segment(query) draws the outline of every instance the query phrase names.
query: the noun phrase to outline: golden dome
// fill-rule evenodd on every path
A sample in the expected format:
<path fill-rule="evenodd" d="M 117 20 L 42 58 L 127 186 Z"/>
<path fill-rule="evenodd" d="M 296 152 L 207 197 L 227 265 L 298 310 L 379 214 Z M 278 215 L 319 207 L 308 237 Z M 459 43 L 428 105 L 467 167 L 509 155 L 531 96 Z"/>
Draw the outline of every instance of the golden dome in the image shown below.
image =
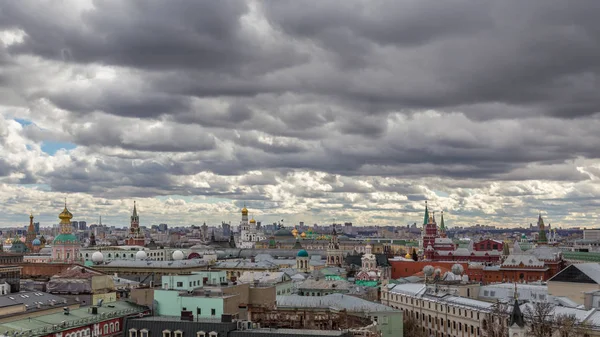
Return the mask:
<path fill-rule="evenodd" d="M 255 222 L 256 224 L 256 221 L 253 217 L 249 222 L 254 224 Z"/>
<path fill-rule="evenodd" d="M 308 235 L 304 232 L 303 233 L 302 232 L 300 236 L 303 238 L 304 238 Z"/>
<path fill-rule="evenodd" d="M 411 255 L 408 251 L 405 256 L 405 258 L 410 259 L 413 257 Z"/>
<path fill-rule="evenodd" d="M 295 236 L 298 234 L 298 230 L 295 228 L 292 230 L 292 234 Z"/>
<path fill-rule="evenodd" d="M 7 244 L 11 244 L 12 242 L 13 241 L 9 238 L 7 238 L 4 243 Z"/>
<path fill-rule="evenodd" d="M 247 216 L 248 214 L 248 210 L 244 205 L 244 207 L 241 212 L 242 212 L 243 217 L 244 216 Z"/>
<path fill-rule="evenodd" d="M 58 216 L 61 221 L 65 221 L 66 220 L 70 222 L 73 216 L 68 210 L 65 203 L 65 207 L 63 211 Z"/>

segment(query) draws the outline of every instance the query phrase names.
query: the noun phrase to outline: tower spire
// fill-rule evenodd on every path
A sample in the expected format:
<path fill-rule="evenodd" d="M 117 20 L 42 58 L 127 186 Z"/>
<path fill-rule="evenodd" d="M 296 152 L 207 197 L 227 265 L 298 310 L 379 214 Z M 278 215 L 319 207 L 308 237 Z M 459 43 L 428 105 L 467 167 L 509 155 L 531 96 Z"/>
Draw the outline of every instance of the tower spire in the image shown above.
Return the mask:
<path fill-rule="evenodd" d="M 514 301 L 512 313 L 510 314 L 509 327 L 511 327 L 515 324 L 521 328 L 525 327 L 525 321 L 524 316 L 520 309 L 518 301 L 518 297 L 517 286 L 515 282 Z"/>
<path fill-rule="evenodd" d="M 423 224 L 426 225 L 428 223 L 429 219 L 429 215 L 427 201 L 425 201 L 425 207 L 426 205 L 425 211 Z"/>

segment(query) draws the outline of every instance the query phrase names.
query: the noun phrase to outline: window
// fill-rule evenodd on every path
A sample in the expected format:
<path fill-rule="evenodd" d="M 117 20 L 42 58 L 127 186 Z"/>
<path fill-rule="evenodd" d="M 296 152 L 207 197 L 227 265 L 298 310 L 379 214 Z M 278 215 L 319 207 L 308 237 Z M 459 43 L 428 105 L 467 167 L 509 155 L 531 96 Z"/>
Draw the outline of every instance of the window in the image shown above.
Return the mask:
<path fill-rule="evenodd" d="M 135 329 L 130 329 L 129 332 L 129 337 L 137 337 L 137 330 Z"/>
<path fill-rule="evenodd" d="M 119 331 L 119 322 L 115 322 L 115 331 Z"/>
<path fill-rule="evenodd" d="M 217 337 L 218 335 L 218 333 L 214 331 L 213 331 L 209 333 L 209 337 Z"/>
<path fill-rule="evenodd" d="M 183 287 L 183 282 L 177 282 L 177 287 Z"/>
<path fill-rule="evenodd" d="M 104 334 L 108 334 L 108 324 L 106 324 L 103 326 Z"/>
<path fill-rule="evenodd" d="M 211 315 L 214 316 L 216 315 L 216 310 L 215 309 L 211 309 Z"/>
<path fill-rule="evenodd" d="M 140 337 L 148 337 L 148 331 L 147 329 L 144 329 L 140 330 Z"/>
<path fill-rule="evenodd" d="M 199 331 L 198 330 L 197 335 L 196 337 L 205 337 L 206 335 L 207 334 L 203 331 Z"/>
<path fill-rule="evenodd" d="M 171 337 L 171 331 L 169 330 L 163 330 L 163 337 Z"/>
<path fill-rule="evenodd" d="M 181 330 L 177 330 L 174 332 L 174 336 L 177 337 L 181 337 L 183 336 L 183 332 Z"/>

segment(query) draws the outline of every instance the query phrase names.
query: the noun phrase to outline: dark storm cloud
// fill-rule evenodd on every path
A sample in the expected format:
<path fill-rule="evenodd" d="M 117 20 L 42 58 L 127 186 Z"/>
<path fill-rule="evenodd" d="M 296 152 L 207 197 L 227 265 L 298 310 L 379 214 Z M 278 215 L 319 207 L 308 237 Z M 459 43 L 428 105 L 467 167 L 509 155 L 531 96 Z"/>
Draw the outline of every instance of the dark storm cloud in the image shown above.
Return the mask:
<path fill-rule="evenodd" d="M 481 215 L 482 205 L 496 203 L 525 214 L 525 207 L 514 204 L 527 197 L 534 199 L 549 191 L 534 187 L 499 188 L 491 200 L 467 200 L 495 183 L 535 179 L 584 185 L 596 171 L 571 161 L 600 157 L 597 113 L 600 105 L 600 24 L 596 17 L 600 3 L 590 0 L 571 2 L 548 0 L 464 1 L 403 0 L 389 1 L 278 0 L 260 1 L 93 1 L 94 8 L 79 10 L 84 2 L 18 1 L 0 0 L 0 27 L 24 31 L 24 41 L 0 49 L 0 68 L 0 84 L 23 97 L 32 121 L 61 117 L 52 131 L 31 125 L 20 134 L 37 143 L 50 139 L 80 145 L 49 172 L 31 171 L 32 163 L 0 163 L 0 175 L 21 177 L 14 181 L 42 181 L 56 191 L 83 192 L 105 197 L 172 195 L 200 195 L 249 200 L 249 205 L 267 209 L 281 207 L 290 199 L 326 212 L 359 206 L 381 211 L 414 212 L 408 201 L 424 200 L 435 190 L 453 195 L 449 199 L 468 216 Z M 110 68 L 107 78 L 96 74 L 99 68 Z M 530 201 L 533 208 L 555 201 Z M 42 100 L 52 102 L 43 110 L 37 103 Z M 597 192 L 581 188 L 583 197 Z M 11 141 L 4 137 L 0 145 L 10 145 Z M 398 202 L 400 210 L 388 206 Z M 306 176 L 295 174 L 315 170 Z"/>
<path fill-rule="evenodd" d="M 93 1 L 93 8 L 66 18 L 63 12 L 73 8 L 58 6 L 52 2 L 18 2 L 4 1 L 0 19 L 7 26 L 22 29 L 27 33 L 24 43 L 11 48 L 14 53 L 30 53 L 53 59 L 84 63 L 100 63 L 158 70 L 165 70 L 177 68 L 191 68 L 222 72 L 237 71 L 252 64 L 268 62 L 271 67 L 293 65 L 293 55 L 285 51 L 269 50 L 280 59 L 260 60 L 266 56 L 260 45 L 246 36 L 240 21 L 242 16 L 248 14 L 249 9 L 245 0 L 201 1 L 176 0 L 167 2 L 134 0 L 126 2 L 116 1 Z M 36 6 L 36 12 L 45 14 L 38 17 L 27 9 Z"/>

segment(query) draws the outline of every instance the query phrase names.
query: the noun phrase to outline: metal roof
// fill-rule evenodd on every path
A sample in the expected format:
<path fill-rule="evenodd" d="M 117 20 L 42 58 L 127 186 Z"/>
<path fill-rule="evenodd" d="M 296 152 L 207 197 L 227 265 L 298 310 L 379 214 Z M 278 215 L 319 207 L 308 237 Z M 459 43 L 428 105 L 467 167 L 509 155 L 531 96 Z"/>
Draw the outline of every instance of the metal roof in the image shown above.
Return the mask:
<path fill-rule="evenodd" d="M 113 317 L 120 317 L 135 314 L 146 311 L 148 309 L 131 303 L 122 301 L 114 302 L 108 303 L 98 308 L 98 314 L 91 314 L 91 307 L 86 307 L 70 310 L 69 315 L 60 312 L 3 323 L 0 324 L 0 334 L 4 335 L 8 335 L 15 332 L 26 332 L 26 336 L 39 336 L 51 334 L 54 331 L 61 331 L 67 328 L 73 328 L 90 324 L 96 322 L 107 320 Z"/>
<path fill-rule="evenodd" d="M 285 307 L 300 308 L 333 308 L 341 310 L 345 309 L 351 312 L 398 312 L 400 311 L 391 307 L 352 296 L 337 293 L 324 296 L 301 296 L 297 295 L 277 296 L 277 306 L 281 308 Z"/>

